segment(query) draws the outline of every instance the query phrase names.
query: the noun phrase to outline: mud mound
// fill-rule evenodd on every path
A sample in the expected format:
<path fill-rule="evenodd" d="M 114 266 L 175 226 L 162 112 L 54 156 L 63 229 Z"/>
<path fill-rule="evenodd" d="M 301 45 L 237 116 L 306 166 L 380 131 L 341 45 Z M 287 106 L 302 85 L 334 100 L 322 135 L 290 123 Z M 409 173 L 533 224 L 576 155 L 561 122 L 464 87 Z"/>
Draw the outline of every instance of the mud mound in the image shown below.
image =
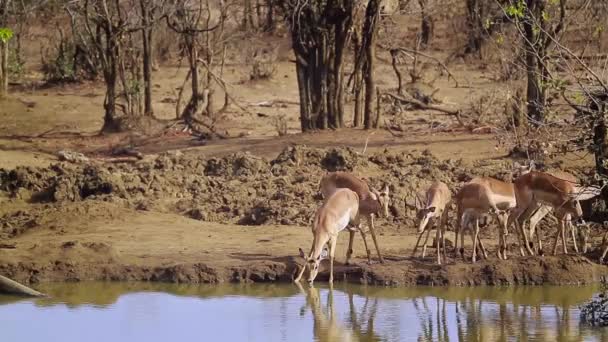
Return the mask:
<path fill-rule="evenodd" d="M 23 234 L 33 229 L 49 229 L 61 233 L 66 226 L 79 227 L 86 229 L 87 223 L 94 219 L 101 218 L 105 220 L 116 220 L 122 218 L 126 212 L 124 208 L 126 203 L 117 198 L 110 198 L 105 198 L 106 201 L 90 200 L 79 202 L 64 202 L 60 205 L 52 203 L 31 205 L 25 210 L 21 209 L 6 213 L 0 219 L 0 239 L 5 238 L 12 238 Z"/>
<path fill-rule="evenodd" d="M 164 153 L 151 160 L 141 160 L 132 164 L 57 164 L 47 168 L 19 168 L 12 170 L 0 170 L 0 190 L 15 198 L 58 205 L 68 202 L 81 202 L 89 200 L 104 201 L 142 210 L 155 210 L 175 212 L 203 221 L 239 223 L 245 225 L 277 224 L 292 225 L 308 225 L 319 202 L 317 193 L 320 179 L 327 171 L 348 171 L 363 175 L 372 173 L 374 177 L 365 177 L 373 187 L 380 188 L 386 184 L 390 186 L 392 200 L 391 211 L 394 215 L 389 221 L 396 224 L 409 226 L 413 224 L 415 196 L 424 191 L 433 180 L 441 180 L 455 190 L 461 182 L 470 180 L 474 176 L 500 176 L 508 167 L 500 163 L 465 165 L 460 160 L 439 160 L 427 151 L 408 153 L 385 151 L 364 156 L 349 148 L 320 149 L 303 146 L 291 146 L 284 149 L 275 159 L 270 161 L 247 153 L 238 153 L 219 158 L 206 158 L 201 154 L 174 152 Z M 22 213 L 11 213 L 14 216 L 2 218 L 5 234 L 16 234 L 34 224 Z"/>

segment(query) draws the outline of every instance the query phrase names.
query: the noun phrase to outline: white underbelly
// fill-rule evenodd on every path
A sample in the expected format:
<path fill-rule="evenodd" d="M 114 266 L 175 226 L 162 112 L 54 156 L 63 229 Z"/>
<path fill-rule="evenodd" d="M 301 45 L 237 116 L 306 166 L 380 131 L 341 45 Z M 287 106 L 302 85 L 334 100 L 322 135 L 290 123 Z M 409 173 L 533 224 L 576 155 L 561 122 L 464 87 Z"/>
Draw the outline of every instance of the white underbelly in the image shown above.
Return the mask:
<path fill-rule="evenodd" d="M 350 221 L 351 214 L 351 210 L 350 208 L 345 211 L 345 212 L 338 220 L 336 223 L 336 231 L 339 232 L 340 232 L 345 229 L 348 225 Z"/>
<path fill-rule="evenodd" d="M 511 208 L 514 208 L 516 205 L 516 200 L 514 196 L 507 196 L 499 194 L 493 193 L 491 196 L 492 201 L 496 204 L 496 206 L 503 210 Z"/>

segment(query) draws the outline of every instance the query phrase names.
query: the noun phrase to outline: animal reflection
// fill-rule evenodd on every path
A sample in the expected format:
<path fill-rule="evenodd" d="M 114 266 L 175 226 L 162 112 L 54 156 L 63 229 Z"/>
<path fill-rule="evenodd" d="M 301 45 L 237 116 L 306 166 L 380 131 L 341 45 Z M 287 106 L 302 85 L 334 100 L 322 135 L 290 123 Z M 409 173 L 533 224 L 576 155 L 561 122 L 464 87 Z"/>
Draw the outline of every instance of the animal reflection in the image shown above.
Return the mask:
<path fill-rule="evenodd" d="M 356 311 L 352 294 L 349 294 L 348 301 L 349 311 L 345 318 L 345 321 L 341 321 L 336 312 L 334 301 L 334 293 L 331 287 L 328 291 L 325 309 L 321 303 L 320 290 L 314 287 L 310 287 L 305 290 L 299 283 L 296 283 L 301 292 L 306 298 L 306 304 L 301 308 L 300 312 L 303 316 L 308 306 L 313 316 L 313 332 L 314 340 L 319 342 L 348 341 L 361 341 L 370 342 L 383 340 L 374 331 L 374 324 L 378 302 L 376 298 L 370 307 L 368 297 L 366 300 L 361 313 Z"/>

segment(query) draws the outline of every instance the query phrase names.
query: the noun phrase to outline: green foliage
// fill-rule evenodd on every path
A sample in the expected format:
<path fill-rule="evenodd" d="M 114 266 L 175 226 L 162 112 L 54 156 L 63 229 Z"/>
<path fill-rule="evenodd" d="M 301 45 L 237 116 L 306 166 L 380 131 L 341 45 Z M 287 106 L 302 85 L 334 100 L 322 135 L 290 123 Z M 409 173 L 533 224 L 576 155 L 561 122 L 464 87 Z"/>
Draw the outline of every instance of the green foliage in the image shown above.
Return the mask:
<path fill-rule="evenodd" d="M 492 25 L 494 24 L 492 20 L 490 18 L 486 18 L 484 24 L 484 28 L 485 30 L 489 30 Z"/>
<path fill-rule="evenodd" d="M 602 25 L 598 25 L 597 28 L 596 26 L 592 35 L 595 39 L 599 38 L 601 34 L 602 34 L 604 30 L 604 26 Z"/>
<path fill-rule="evenodd" d="M 9 41 L 13 36 L 14 35 L 13 31 L 9 28 L 0 27 L 0 42 L 5 43 Z"/>
<path fill-rule="evenodd" d="M 135 79 L 129 79 L 131 80 L 127 80 L 127 84 L 124 92 L 130 95 L 136 95 L 141 93 L 143 89 L 142 84 L 139 80 Z"/>
<path fill-rule="evenodd" d="M 55 50 L 55 55 L 49 60 L 43 60 L 42 67 L 42 71 L 46 82 L 51 83 L 71 82 L 76 80 L 76 77 L 73 57 L 74 53 L 74 48 L 73 44 L 61 42 Z"/>
<path fill-rule="evenodd" d="M 513 4 L 508 5 L 505 9 L 505 11 L 507 15 L 516 19 L 520 19 L 524 18 L 526 9 L 526 4 L 524 0 L 519 0 Z"/>
<path fill-rule="evenodd" d="M 25 63 L 18 54 L 16 49 L 9 49 L 8 67 L 8 71 L 10 75 L 14 78 L 20 78 L 24 75 L 25 71 Z"/>
<path fill-rule="evenodd" d="M 550 14 L 546 11 L 543 10 L 541 16 L 542 16 L 542 20 L 546 22 L 550 20 Z"/>

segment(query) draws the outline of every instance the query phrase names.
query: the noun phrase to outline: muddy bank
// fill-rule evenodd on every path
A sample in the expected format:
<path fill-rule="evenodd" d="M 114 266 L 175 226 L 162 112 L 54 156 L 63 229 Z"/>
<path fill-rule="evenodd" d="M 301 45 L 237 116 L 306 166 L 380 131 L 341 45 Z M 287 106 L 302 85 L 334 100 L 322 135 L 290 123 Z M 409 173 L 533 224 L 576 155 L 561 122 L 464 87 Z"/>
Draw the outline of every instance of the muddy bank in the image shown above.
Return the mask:
<path fill-rule="evenodd" d="M 608 267 L 592 263 L 584 257 L 576 256 L 540 257 L 502 262 L 495 260 L 482 261 L 477 264 L 463 263 L 455 263 L 443 266 L 433 265 L 414 260 L 393 261 L 389 260 L 384 264 L 369 265 L 365 263 L 353 266 L 337 265 L 335 275 L 336 281 L 345 281 L 350 283 L 389 286 L 407 286 L 420 285 L 443 286 L 508 285 L 579 285 L 599 282 L 600 277 L 608 274 Z M 68 262 L 56 262 L 51 264 L 21 263 L 0 265 L 0 272 L 24 283 L 76 281 L 102 280 L 107 281 L 154 281 L 176 283 L 242 283 L 291 282 L 296 272 L 296 264 L 291 257 L 285 257 L 254 261 L 227 267 L 202 263 L 192 263 L 153 267 L 133 265 L 107 264 L 84 264 Z M 326 270 L 319 274 L 317 282 L 327 281 L 328 275 Z"/>
<path fill-rule="evenodd" d="M 29 229 L 37 227 L 47 213 L 70 203 L 86 203 L 91 200 L 104 201 L 139 210 L 175 213 L 205 222 L 235 223 L 243 225 L 307 225 L 319 202 L 317 192 L 320 179 L 327 171 L 349 171 L 366 178 L 372 185 L 379 187 L 388 182 L 392 193 L 392 225 L 412 224 L 415 193 L 423 190 L 435 178 L 454 186 L 476 175 L 504 178 L 510 168 L 510 161 L 479 162 L 467 164 L 459 160 L 440 160 L 425 152 L 386 152 L 364 155 L 350 148 L 319 149 L 302 146 L 285 148 L 273 161 L 246 153 L 238 153 L 219 158 L 208 158 L 201 154 L 174 152 L 150 157 L 141 161 L 117 164 L 88 162 L 81 164 L 60 163 L 47 167 L 18 167 L 12 170 L 0 169 L 0 196 L 42 205 L 26 211 L 12 211 L 0 210 L 0 236 L 15 236 Z"/>
<path fill-rule="evenodd" d="M 582 284 L 597 282 L 608 268 L 594 263 L 598 255 L 533 258 L 515 258 L 503 263 L 494 258 L 474 264 L 455 259 L 444 266 L 434 265 L 432 248 L 426 259 L 409 257 L 416 240 L 413 218 L 415 194 L 425 189 L 432 180 L 443 180 L 454 190 L 462 183 L 477 175 L 507 178 L 511 160 L 466 162 L 459 160 L 440 160 L 427 152 L 381 152 L 365 155 L 348 148 L 315 149 L 302 146 L 290 146 L 271 161 L 245 153 L 210 158 L 196 153 L 167 153 L 131 163 L 116 164 L 95 162 L 80 164 L 61 163 L 47 167 L 20 167 L 9 170 L 0 169 L 0 273 L 26 284 L 53 281 L 132 280 L 197 283 L 243 282 L 290 282 L 296 269 L 298 248 L 309 249 L 312 238 L 309 224 L 320 201 L 316 193 L 320 179 L 327 171 L 346 170 L 366 178 L 374 187 L 389 183 L 392 198 L 391 217 L 378 220 L 379 241 L 388 262 L 383 265 L 365 263 L 364 249 L 359 237 L 355 241 L 355 259 L 358 266 L 347 267 L 341 266 L 348 238 L 346 233 L 339 237 L 336 279 L 357 283 L 381 285 L 471 285 Z M 491 252 L 495 245 L 495 230 L 490 227 L 481 234 Z M 545 225 L 541 230 L 547 242 L 555 230 Z M 320 282 L 327 278 L 326 273 L 321 273 Z"/>

